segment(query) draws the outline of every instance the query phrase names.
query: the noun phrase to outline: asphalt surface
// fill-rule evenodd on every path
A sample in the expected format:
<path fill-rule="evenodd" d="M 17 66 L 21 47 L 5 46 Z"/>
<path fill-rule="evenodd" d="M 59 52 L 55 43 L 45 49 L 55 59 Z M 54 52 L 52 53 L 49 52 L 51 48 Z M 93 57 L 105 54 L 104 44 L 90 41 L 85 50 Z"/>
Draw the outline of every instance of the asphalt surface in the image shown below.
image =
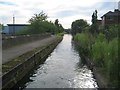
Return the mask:
<path fill-rule="evenodd" d="M 24 44 L 10 48 L 2 51 L 2 64 L 3 64 L 21 55 L 25 53 L 34 49 L 34 48 L 41 47 L 47 43 L 50 42 L 56 38 L 56 36 L 51 35 L 53 36 L 44 39 L 35 41 L 30 43 Z"/>

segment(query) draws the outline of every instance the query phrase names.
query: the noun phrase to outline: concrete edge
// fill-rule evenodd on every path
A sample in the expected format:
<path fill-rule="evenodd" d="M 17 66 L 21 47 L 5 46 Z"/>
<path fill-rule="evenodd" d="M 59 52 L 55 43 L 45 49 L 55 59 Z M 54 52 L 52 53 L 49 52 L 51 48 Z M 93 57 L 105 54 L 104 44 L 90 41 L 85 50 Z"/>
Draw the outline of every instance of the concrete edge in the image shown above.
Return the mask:
<path fill-rule="evenodd" d="M 62 38 L 57 39 L 55 42 L 54 42 L 46 46 L 46 47 L 39 51 L 34 54 L 27 59 L 26 58 L 25 62 L 21 63 L 8 72 L 6 73 L 1 77 L 0 77 L 2 80 L 2 85 L 3 89 L 12 87 L 26 75 L 27 73 L 29 71 L 35 66 L 40 64 L 38 60 L 40 59 L 41 61 L 43 59 L 50 54 L 59 43 L 60 41 L 61 43 Z M 45 52 L 45 54 L 42 58 L 42 53 L 43 55 Z M 50 52 L 47 51 L 51 50 L 50 51 Z M 26 70 L 27 72 L 25 72 Z"/>

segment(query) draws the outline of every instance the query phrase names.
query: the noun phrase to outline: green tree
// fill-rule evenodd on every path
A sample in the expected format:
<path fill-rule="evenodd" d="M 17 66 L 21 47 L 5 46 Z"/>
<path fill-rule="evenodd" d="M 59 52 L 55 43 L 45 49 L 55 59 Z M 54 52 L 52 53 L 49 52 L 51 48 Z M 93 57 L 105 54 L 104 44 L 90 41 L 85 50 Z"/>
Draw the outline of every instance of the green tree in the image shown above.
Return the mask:
<path fill-rule="evenodd" d="M 97 20 L 97 10 L 95 10 L 92 15 L 92 20 L 91 31 L 89 31 L 93 34 L 99 33 L 98 29 Z"/>
<path fill-rule="evenodd" d="M 59 26 L 59 22 L 57 18 L 55 21 L 55 25 L 58 26 Z"/>
<path fill-rule="evenodd" d="M 72 30 L 72 34 L 75 35 L 76 33 L 80 33 L 86 29 L 86 27 L 88 27 L 89 26 L 87 22 L 88 21 L 86 21 L 82 19 L 78 20 L 77 20 L 73 22 L 72 23 L 72 27 L 71 25 Z"/>
<path fill-rule="evenodd" d="M 30 25 L 29 29 L 31 33 L 35 34 L 40 33 L 44 33 L 45 31 L 45 25 L 43 25 L 47 23 L 47 19 L 48 17 L 43 11 L 38 14 L 34 14 L 34 16 L 28 21 L 30 24 Z"/>
<path fill-rule="evenodd" d="M 60 23 L 59 25 L 59 20 L 57 18 L 55 21 L 55 25 L 57 28 L 57 32 L 60 33 L 64 31 L 64 29 L 62 25 Z"/>
<path fill-rule="evenodd" d="M 37 21 L 38 22 L 42 22 L 46 20 L 47 20 L 48 17 L 43 11 L 38 14 L 34 14 L 34 15 L 29 21 L 29 23 L 33 23 Z"/>
<path fill-rule="evenodd" d="M 52 22 L 47 20 L 48 17 L 43 11 L 38 14 L 34 14 L 34 16 L 29 20 L 30 26 L 26 29 L 19 32 L 16 34 L 34 34 L 47 33 L 45 32 L 54 34 L 62 32 L 64 30 L 61 24 L 57 23 L 59 22 L 57 18 L 55 22 L 56 23 L 52 23 Z"/>

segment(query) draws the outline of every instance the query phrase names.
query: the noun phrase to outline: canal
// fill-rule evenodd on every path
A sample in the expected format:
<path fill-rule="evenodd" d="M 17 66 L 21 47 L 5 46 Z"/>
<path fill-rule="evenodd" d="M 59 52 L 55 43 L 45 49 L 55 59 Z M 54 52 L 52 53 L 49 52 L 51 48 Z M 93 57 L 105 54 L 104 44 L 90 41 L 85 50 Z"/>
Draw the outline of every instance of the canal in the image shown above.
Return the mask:
<path fill-rule="evenodd" d="M 74 44 L 72 42 L 72 36 L 68 34 L 65 34 L 62 41 L 54 50 L 49 56 L 43 64 L 40 64 L 38 68 L 33 71 L 27 79 L 22 80 L 18 86 L 19 86 L 19 88 L 53 88 L 98 88 L 95 78 L 93 77 L 93 73 L 86 65 L 82 63 L 81 59 L 78 53 L 75 49 Z"/>

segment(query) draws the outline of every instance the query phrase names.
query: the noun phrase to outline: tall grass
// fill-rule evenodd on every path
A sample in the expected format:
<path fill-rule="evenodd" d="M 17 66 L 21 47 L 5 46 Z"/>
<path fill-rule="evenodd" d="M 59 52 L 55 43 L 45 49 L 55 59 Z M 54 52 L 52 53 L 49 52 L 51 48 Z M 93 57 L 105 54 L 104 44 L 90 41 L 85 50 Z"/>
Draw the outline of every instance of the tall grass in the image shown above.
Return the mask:
<path fill-rule="evenodd" d="M 101 33 L 99 33 L 97 37 L 93 37 L 87 33 L 79 33 L 74 36 L 74 39 L 77 43 L 77 45 L 81 55 L 83 54 L 87 56 L 90 56 L 91 60 L 93 60 L 94 63 L 96 67 L 100 67 L 98 68 L 103 70 L 101 71 L 105 71 L 104 72 L 108 80 L 110 81 L 111 85 L 111 86 L 115 86 L 117 87 L 119 85 L 120 81 L 118 76 L 120 72 L 119 71 L 120 65 L 119 67 L 120 61 L 118 57 L 118 37 L 113 38 L 113 39 L 108 42 L 108 40 L 107 40 L 105 35 Z"/>
<path fill-rule="evenodd" d="M 74 37 L 74 39 L 77 43 L 79 50 L 80 54 L 88 55 L 90 47 L 89 49 L 89 39 L 88 34 L 83 33 L 79 33 L 75 35 L 77 36 Z"/>

